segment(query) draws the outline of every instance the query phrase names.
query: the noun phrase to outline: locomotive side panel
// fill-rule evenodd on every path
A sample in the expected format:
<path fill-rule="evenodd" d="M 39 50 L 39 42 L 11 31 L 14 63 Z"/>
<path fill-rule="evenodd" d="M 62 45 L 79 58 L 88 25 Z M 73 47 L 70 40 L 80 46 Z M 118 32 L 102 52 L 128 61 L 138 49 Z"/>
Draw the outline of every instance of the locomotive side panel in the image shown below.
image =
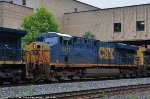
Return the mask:
<path fill-rule="evenodd" d="M 72 42 L 74 43 L 73 48 L 73 54 L 74 52 L 73 57 L 74 61 L 75 59 L 74 63 L 83 64 L 85 64 L 86 67 L 86 64 L 89 65 L 91 64 L 92 67 L 92 64 L 96 64 L 97 62 L 96 56 L 97 57 L 96 51 L 96 47 L 94 45 L 94 41 L 90 39 L 81 38 L 77 37 L 79 38 L 75 38 L 78 39 L 76 42 Z"/>
<path fill-rule="evenodd" d="M 107 66 L 116 64 L 117 62 L 116 63 L 117 57 L 116 58 L 117 54 L 116 56 L 117 52 L 116 54 L 115 44 L 111 43 L 103 42 L 98 42 L 98 46 L 97 44 L 98 50 L 98 64 L 102 64 L 107 65 Z"/>
<path fill-rule="evenodd" d="M 103 42 L 98 42 L 98 57 L 99 55 L 98 60 L 98 64 L 103 64 L 101 65 L 105 64 L 107 66 L 118 66 L 135 65 L 135 56 L 134 56 L 136 53 L 138 49 L 137 47 L 128 45 L 120 44 L 113 43 Z"/>
<path fill-rule="evenodd" d="M 94 47 L 93 40 L 88 40 L 87 38 L 85 43 L 85 38 L 78 37 L 78 39 L 76 36 L 77 41 L 75 43 L 74 40 L 71 38 L 66 40 L 62 38 L 63 41 L 59 44 L 58 42 L 58 44 L 51 47 L 51 58 L 52 56 L 51 61 L 53 63 L 62 64 L 66 65 L 64 64 L 72 64 L 70 65 L 74 64 L 76 65 L 83 64 L 81 65 L 85 64 L 83 65 L 90 64 L 96 64 L 97 62 L 97 58 L 96 60 L 97 54 L 96 47 Z M 71 42 L 69 43 L 65 43 L 63 42 Z"/>
<path fill-rule="evenodd" d="M 116 46 L 118 54 L 119 54 L 118 57 L 119 62 L 118 63 L 125 67 L 128 66 L 135 67 L 136 66 L 135 61 L 136 60 L 135 53 L 136 55 L 139 48 L 135 46 L 128 45 L 124 44 L 115 44 L 118 46 Z"/>

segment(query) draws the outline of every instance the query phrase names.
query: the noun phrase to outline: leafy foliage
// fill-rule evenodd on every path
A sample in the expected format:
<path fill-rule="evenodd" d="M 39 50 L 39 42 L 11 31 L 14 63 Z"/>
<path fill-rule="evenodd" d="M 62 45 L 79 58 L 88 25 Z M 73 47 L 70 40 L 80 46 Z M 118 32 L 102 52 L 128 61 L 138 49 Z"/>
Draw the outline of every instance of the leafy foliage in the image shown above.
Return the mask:
<path fill-rule="evenodd" d="M 48 9 L 43 6 L 38 7 L 35 11 L 35 12 L 28 16 L 24 18 L 22 23 L 21 25 L 21 29 L 24 30 L 28 31 L 28 33 L 23 39 L 23 44 L 28 44 L 36 40 L 35 39 L 35 38 L 37 34 L 47 32 L 60 32 L 60 27 L 56 20 L 55 19 L 52 13 L 48 11 Z"/>
<path fill-rule="evenodd" d="M 83 36 L 84 38 L 95 39 L 95 35 L 90 32 L 85 32 L 85 34 Z"/>

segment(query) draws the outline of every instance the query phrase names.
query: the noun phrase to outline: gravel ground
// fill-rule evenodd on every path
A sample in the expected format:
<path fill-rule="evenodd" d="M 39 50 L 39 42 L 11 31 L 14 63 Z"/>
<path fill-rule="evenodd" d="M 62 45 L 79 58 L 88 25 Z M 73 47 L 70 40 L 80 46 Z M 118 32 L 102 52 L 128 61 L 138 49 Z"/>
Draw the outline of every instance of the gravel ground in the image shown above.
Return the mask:
<path fill-rule="evenodd" d="M 133 85 L 146 84 L 150 83 L 150 78 L 139 78 L 137 79 L 126 79 L 114 80 L 98 81 L 79 82 L 71 83 L 62 83 L 50 84 L 36 85 L 26 86 L 10 87 L 0 88 L 0 99 L 3 99 L 11 97 L 17 97 L 28 96 L 35 95 L 50 94 L 57 93 L 68 92 L 84 90 L 95 89 L 105 88 L 114 87 L 125 86 L 129 85 Z M 119 99 L 125 99 L 123 98 L 118 98 Z M 116 98 L 112 98 L 112 99 L 116 99 Z"/>

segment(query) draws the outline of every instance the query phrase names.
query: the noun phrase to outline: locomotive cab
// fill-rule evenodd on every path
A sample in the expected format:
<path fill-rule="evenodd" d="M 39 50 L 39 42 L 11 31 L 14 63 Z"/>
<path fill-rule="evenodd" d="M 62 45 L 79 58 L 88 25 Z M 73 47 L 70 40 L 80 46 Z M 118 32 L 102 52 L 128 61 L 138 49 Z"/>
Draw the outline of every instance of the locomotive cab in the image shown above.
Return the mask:
<path fill-rule="evenodd" d="M 48 32 L 50 33 L 43 33 L 37 36 L 36 40 L 37 42 L 41 42 L 48 45 L 48 46 L 52 46 L 60 44 L 63 44 L 70 45 L 71 41 L 70 38 L 71 40 L 71 36 L 66 34 L 62 34 L 53 32 Z"/>

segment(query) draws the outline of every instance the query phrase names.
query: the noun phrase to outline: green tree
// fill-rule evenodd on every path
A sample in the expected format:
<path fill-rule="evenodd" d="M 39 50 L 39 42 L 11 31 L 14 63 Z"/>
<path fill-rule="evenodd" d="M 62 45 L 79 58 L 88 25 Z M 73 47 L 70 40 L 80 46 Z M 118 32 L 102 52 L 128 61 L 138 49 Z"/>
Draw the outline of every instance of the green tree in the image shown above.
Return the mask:
<path fill-rule="evenodd" d="M 85 34 L 83 36 L 84 38 L 95 39 L 95 35 L 90 32 L 85 32 Z"/>
<path fill-rule="evenodd" d="M 23 45 L 28 44 L 34 41 L 35 41 L 36 34 L 37 36 L 39 33 L 50 32 L 60 32 L 60 27 L 58 23 L 55 18 L 51 12 L 49 12 L 47 8 L 43 6 L 39 6 L 35 11 L 35 12 L 28 16 L 24 18 L 22 23 L 21 25 L 21 29 L 24 30 L 25 30 L 29 33 L 22 39 Z"/>

